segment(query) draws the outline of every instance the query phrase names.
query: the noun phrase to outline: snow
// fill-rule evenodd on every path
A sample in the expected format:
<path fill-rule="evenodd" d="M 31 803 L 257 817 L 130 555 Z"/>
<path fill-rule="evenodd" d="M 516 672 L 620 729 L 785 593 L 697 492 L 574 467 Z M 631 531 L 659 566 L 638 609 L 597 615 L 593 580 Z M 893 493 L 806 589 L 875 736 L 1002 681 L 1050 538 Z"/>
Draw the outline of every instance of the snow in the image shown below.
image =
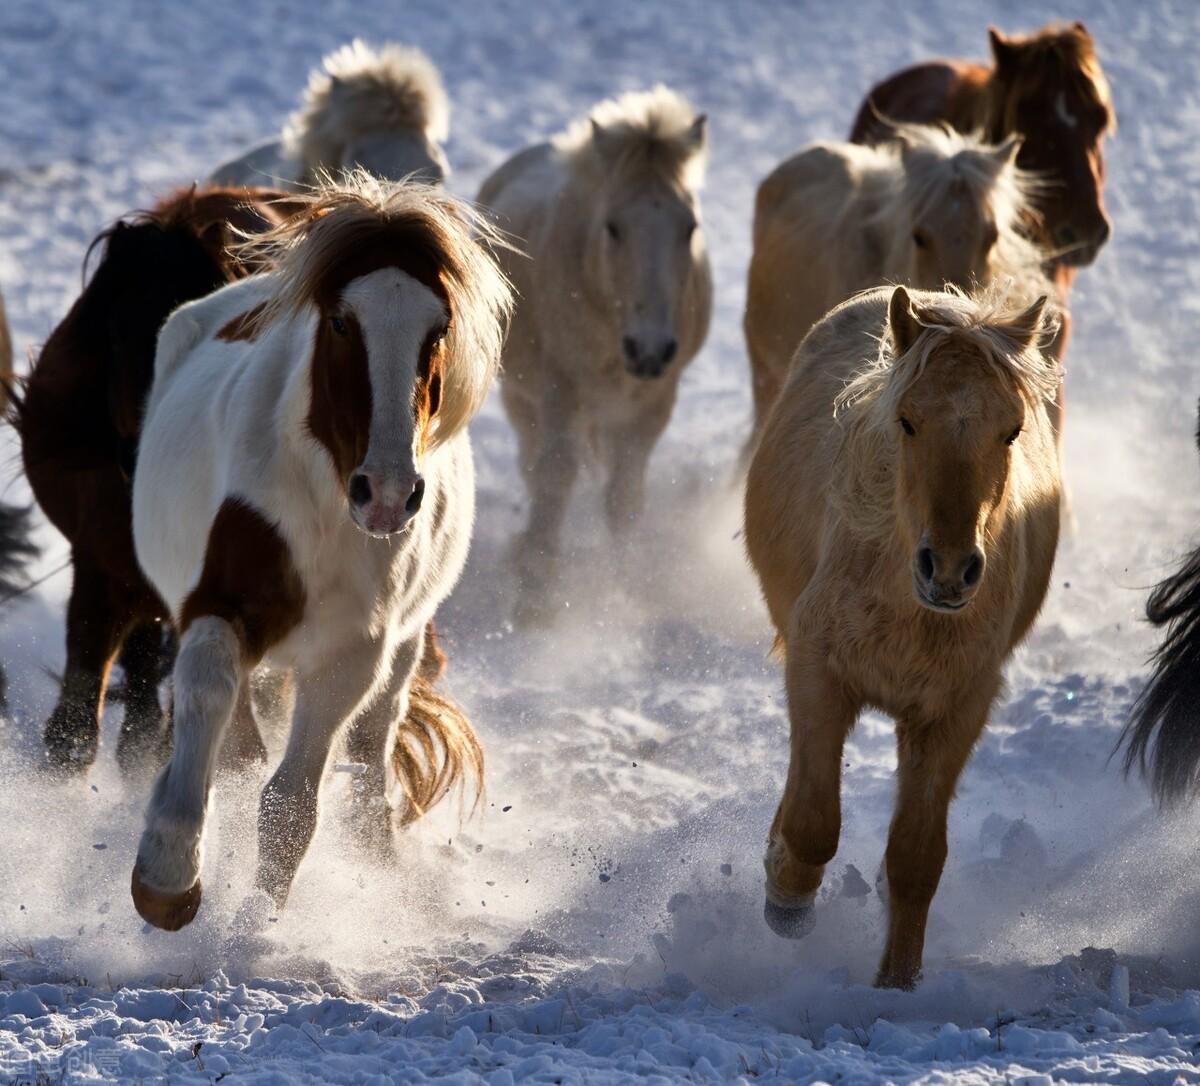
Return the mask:
<path fill-rule="evenodd" d="M 127 883 L 148 785 L 122 781 L 112 760 L 112 714 L 101 759 L 85 783 L 51 784 L 33 768 L 61 654 L 65 574 L 4 613 L 0 641 L 14 708 L 0 738 L 0 1081 L 326 1082 L 579 1080 L 1002 1083 L 1200 1081 L 1200 882 L 1195 814 L 1163 818 L 1109 756 L 1154 641 L 1139 616 L 1146 590 L 1200 532 L 1200 477 L 1191 443 L 1200 298 L 1200 84 L 1193 56 L 1200 9 L 1188 3 L 1060 3 L 1057 14 L 1089 23 L 1113 84 L 1121 127 L 1108 152 L 1113 241 L 1077 282 L 1068 384 L 1067 468 L 1080 530 L 1061 546 L 1053 588 L 1036 631 L 1008 668 L 1009 689 L 964 777 L 950 823 L 951 855 L 932 913 L 924 984 L 911 994 L 869 988 L 884 933 L 874 882 L 893 800 L 894 738 L 889 721 L 868 715 L 846 748 L 844 836 L 807 940 L 785 944 L 762 923 L 761 851 L 786 762 L 786 723 L 766 618 L 739 548 L 733 466 L 750 414 L 740 322 L 753 186 L 779 159 L 810 139 L 841 137 L 871 79 L 932 53 L 979 54 L 989 19 L 1012 31 L 1040 24 L 1045 7 L 1017 0 L 998 11 L 971 0 L 823 5 L 644 3 L 323 3 L 319 16 L 276 5 L 8 0 L 0 8 L 0 53 L 9 96 L 0 120 L 0 278 L 20 352 L 41 343 L 77 293 L 84 248 L 101 226 L 277 131 L 319 57 L 353 35 L 418 43 L 441 67 L 453 100 L 451 189 L 468 196 L 507 153 L 558 128 L 600 97 L 665 80 L 711 115 L 712 161 L 703 210 L 718 284 L 714 327 L 654 461 L 651 512 L 634 548 L 614 558 L 587 515 L 596 495 L 576 503 L 572 584 L 560 623 L 544 635 L 513 632 L 505 549 L 523 514 L 512 439 L 495 396 L 474 427 L 481 505 L 471 567 L 440 620 L 451 659 L 450 689 L 472 713 L 487 749 L 489 792 L 478 815 L 461 823 L 449 807 L 409 832 L 395 866 L 379 870 L 345 838 L 338 816 L 353 774 L 330 770 L 321 826 L 288 906 L 259 932 L 248 921 L 257 779 L 219 781 L 200 917 L 178 935 L 146 930 L 130 908 Z M 43 574 L 65 557 L 63 540 L 44 527 Z"/>

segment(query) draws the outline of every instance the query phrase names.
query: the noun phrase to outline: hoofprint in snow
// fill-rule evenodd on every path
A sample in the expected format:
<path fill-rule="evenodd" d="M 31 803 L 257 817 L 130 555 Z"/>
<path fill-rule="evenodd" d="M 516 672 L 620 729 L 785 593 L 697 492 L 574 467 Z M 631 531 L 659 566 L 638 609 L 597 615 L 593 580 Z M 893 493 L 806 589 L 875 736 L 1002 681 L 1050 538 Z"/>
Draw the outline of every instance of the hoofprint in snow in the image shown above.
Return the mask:
<path fill-rule="evenodd" d="M 919 57 L 982 54 L 989 18 L 1014 31 L 1039 25 L 1049 12 L 1023 0 L 1002 12 L 940 1 L 909 10 L 876 1 L 799 11 L 768 4 L 377 5 L 331 2 L 315 20 L 223 0 L 198 6 L 93 5 L 12 0 L 0 9 L 0 53 L 10 98 L 0 129 L 0 277 L 20 353 L 41 343 L 76 294 L 85 244 L 107 222 L 279 130 L 311 66 L 343 40 L 401 38 L 423 47 L 442 70 L 455 107 L 451 189 L 467 195 L 511 150 L 554 131 L 602 96 L 664 80 L 710 114 L 712 161 L 703 204 L 716 281 L 715 324 L 651 467 L 650 512 L 635 545 L 615 560 L 581 497 L 570 542 L 575 570 L 559 624 L 544 636 L 513 632 L 506 545 L 524 517 L 512 438 L 495 398 L 472 429 L 481 481 L 475 549 L 464 581 L 442 614 L 453 694 L 470 710 L 489 754 L 489 793 L 478 816 L 461 823 L 449 807 L 409 834 L 395 868 L 373 869 L 347 839 L 338 816 L 354 773 L 332 770 L 324 821 L 287 907 L 261 934 L 239 922 L 256 848 L 243 832 L 261 780 L 221 780 L 208 853 L 221 873 L 195 926 L 177 936 L 143 930 L 129 904 L 127 879 L 147 789 L 122 782 L 111 760 L 111 721 L 100 763 L 85 781 L 55 786 L 36 774 L 41 728 L 61 662 L 63 574 L 5 613 L 0 637 L 15 710 L 0 732 L 0 1080 L 380 1081 L 450 1075 L 493 1082 L 641 1078 L 1007 1082 L 1200 1080 L 1200 955 L 1196 817 L 1158 817 L 1139 781 L 1124 782 L 1108 758 L 1153 642 L 1137 615 L 1144 596 L 1200 527 L 1200 473 L 1189 444 L 1196 379 L 1200 85 L 1190 52 L 1200 21 L 1193 5 L 1063 4 L 1055 14 L 1088 22 L 1113 85 L 1121 127 L 1108 153 L 1114 238 L 1071 296 L 1077 326 L 1068 359 L 1067 472 L 1081 529 L 1061 546 L 1052 594 L 1034 634 L 1008 669 L 1009 689 L 965 775 L 951 818 L 951 855 L 931 919 L 925 983 L 911 995 L 868 988 L 883 937 L 874 883 L 893 796 L 893 726 L 869 714 L 846 748 L 844 837 L 808 940 L 784 944 L 761 923 L 761 850 L 787 755 L 781 676 L 767 659 L 768 623 L 741 555 L 732 467 L 750 415 L 740 324 L 754 185 L 775 163 L 810 139 L 842 137 L 869 82 Z M 60 563 L 64 545 L 47 527 L 41 574 Z"/>

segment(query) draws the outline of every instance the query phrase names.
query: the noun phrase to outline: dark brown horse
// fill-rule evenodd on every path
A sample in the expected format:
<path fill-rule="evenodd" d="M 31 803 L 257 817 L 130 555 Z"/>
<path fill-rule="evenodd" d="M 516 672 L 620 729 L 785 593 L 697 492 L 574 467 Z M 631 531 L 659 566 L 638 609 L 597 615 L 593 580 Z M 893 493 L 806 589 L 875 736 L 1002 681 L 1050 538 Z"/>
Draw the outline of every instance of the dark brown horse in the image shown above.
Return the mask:
<path fill-rule="evenodd" d="M 152 381 L 157 333 L 173 309 L 248 273 L 227 248 L 236 233 L 256 233 L 279 224 L 295 209 L 286 196 L 267 190 L 189 190 L 167 197 L 151 211 L 116 224 L 93 241 L 104 253 L 83 293 L 47 341 L 11 412 L 21 437 L 25 471 L 38 504 L 72 546 L 73 584 L 67 612 L 66 661 L 61 694 L 44 730 L 48 760 L 53 767 L 82 769 L 94 762 L 108 674 L 118 650 L 125 675 L 125 714 L 117 756 L 125 770 L 137 766 L 165 737 L 157 686 L 165 670 L 164 639 L 166 608 L 138 568 L 131 531 L 131 488 L 143 402 Z"/>
<path fill-rule="evenodd" d="M 1016 165 L 1039 174 L 1043 180 L 1033 199 L 1040 219 L 1031 232 L 1053 254 L 1049 271 L 1057 287 L 1064 322 L 1053 352 L 1062 358 L 1071 326 L 1065 302 L 1077 268 L 1090 264 L 1110 235 L 1111 225 L 1103 204 L 1104 164 L 1101 143 L 1116 126 L 1111 95 L 1090 34 L 1082 23 L 1048 25 L 1034 34 L 1008 37 L 989 27 L 993 65 L 945 58 L 908 67 L 872 88 L 858 112 L 850 138 L 857 143 L 879 143 L 891 135 L 889 120 L 914 123 L 947 122 L 961 132 L 981 131 L 988 142 L 1000 143 L 1015 133 L 1024 138 Z M 1056 429 L 1061 430 L 1061 408 L 1053 413 Z"/>

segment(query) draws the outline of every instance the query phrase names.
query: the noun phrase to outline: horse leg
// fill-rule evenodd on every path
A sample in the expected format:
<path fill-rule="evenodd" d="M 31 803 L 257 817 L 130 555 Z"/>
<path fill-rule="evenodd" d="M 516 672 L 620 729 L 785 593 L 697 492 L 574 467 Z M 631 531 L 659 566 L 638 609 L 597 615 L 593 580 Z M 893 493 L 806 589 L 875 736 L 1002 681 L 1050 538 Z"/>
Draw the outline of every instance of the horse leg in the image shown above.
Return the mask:
<path fill-rule="evenodd" d="M 788 938 L 800 938 L 811 930 L 814 920 L 813 906 L 826 866 L 836 853 L 841 829 L 840 782 L 844 742 L 857 717 L 860 707 L 830 670 L 821 653 L 794 638 L 787 651 L 786 683 L 791 735 L 789 767 L 784 792 L 771 828 L 765 860 L 766 878 L 765 920 L 775 933 Z"/>
<path fill-rule="evenodd" d="M 119 644 L 124 622 L 113 601 L 113 587 L 102 571 L 75 557 L 73 583 L 67 611 L 66 663 L 60 697 L 46 724 L 44 738 L 48 760 L 53 767 L 63 770 L 87 768 L 95 761 L 99 740 L 100 721 L 109 671 Z"/>
<path fill-rule="evenodd" d="M 578 459 L 571 427 L 574 410 L 573 396 L 561 390 L 544 402 L 540 418 L 539 447 L 529 473 L 531 503 L 527 528 L 517 540 L 515 555 L 518 577 L 518 599 L 515 611 L 516 622 L 525 625 L 539 622 L 544 618 L 549 594 L 557 579 L 560 539 L 571 490 L 578 473 Z"/>
<path fill-rule="evenodd" d="M 295 873 L 308 847 L 317 824 L 320 785 L 335 737 L 345 722 L 354 718 L 375 692 L 382 647 L 369 641 L 357 641 L 333 656 L 318 669 L 298 674 L 296 707 L 287 748 L 280 765 L 261 795 L 258 825 L 259 857 L 256 887 L 270 895 L 278 908 L 285 904 Z"/>
<path fill-rule="evenodd" d="M 128 774 L 138 771 L 163 747 L 164 715 L 159 698 L 159 689 L 166 652 L 164 648 L 162 627 L 157 621 L 140 621 L 127 633 L 118 658 L 125 680 L 125 709 L 117 749 L 117 759 L 122 772 Z"/>
<path fill-rule="evenodd" d="M 136 909 L 149 923 L 166 930 L 177 930 L 192 921 L 201 902 L 200 875 L 204 824 L 216 760 L 246 674 L 241 643 L 233 627 L 221 617 L 203 616 L 194 620 L 184 633 L 174 671 L 174 745 L 171 760 L 155 784 L 133 874 L 132 893 Z"/>
<path fill-rule="evenodd" d="M 264 764 L 267 759 L 267 752 L 261 736 L 251 693 L 251 679 L 248 673 L 239 687 L 231 725 L 221 749 L 220 761 L 222 769 L 242 770 L 254 765 Z"/>
<path fill-rule="evenodd" d="M 990 698 L 981 706 L 953 721 L 901 721 L 898 727 L 899 769 L 899 791 L 885 856 L 889 919 L 887 943 L 876 980 L 877 987 L 914 988 L 920 978 L 928 910 L 939 883 L 947 853 L 947 818 L 956 783 L 986 722 Z"/>
<path fill-rule="evenodd" d="M 610 531 L 616 537 L 621 537 L 632 524 L 642 516 L 645 500 L 645 481 L 649 459 L 656 444 L 669 420 L 675 397 L 672 389 L 671 394 L 653 404 L 650 410 L 643 413 L 629 426 L 620 428 L 614 435 L 612 461 L 605 491 L 605 512 Z"/>
<path fill-rule="evenodd" d="M 390 798 L 394 785 L 391 754 L 397 726 L 405 719 L 411 679 L 417 671 L 425 677 L 428 637 L 426 632 L 402 644 L 396 652 L 387 685 L 352 724 L 347 743 L 347 751 L 352 761 L 365 765 L 365 772 L 356 781 L 351 816 L 355 840 L 380 862 L 385 863 L 394 859 L 395 807 Z"/>

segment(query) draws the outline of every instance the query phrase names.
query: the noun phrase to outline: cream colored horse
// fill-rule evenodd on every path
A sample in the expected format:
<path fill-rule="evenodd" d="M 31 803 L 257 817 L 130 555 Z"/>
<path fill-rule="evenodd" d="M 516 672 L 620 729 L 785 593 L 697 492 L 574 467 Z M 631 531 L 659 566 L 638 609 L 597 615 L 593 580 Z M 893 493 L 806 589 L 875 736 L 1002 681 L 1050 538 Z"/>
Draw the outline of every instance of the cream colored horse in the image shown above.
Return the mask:
<path fill-rule="evenodd" d="M 440 184 L 450 172 L 441 145 L 448 139 L 449 103 L 438 70 L 421 50 L 393 43 L 376 49 L 357 39 L 326 55 L 320 68 L 311 73 L 300 108 L 293 114 L 280 137 L 259 145 L 214 171 L 208 182 L 225 186 L 267 186 L 301 192 L 319 183 L 325 173 L 336 176 L 359 167 L 383 179 L 400 180 L 411 174 L 420 180 Z"/>
<path fill-rule="evenodd" d="M 791 745 L 790 767 L 766 852 L 766 920 L 777 933 L 796 938 L 808 932 L 825 865 L 836 855 L 840 830 L 840 778 L 843 744 L 861 709 L 870 705 L 896 717 L 899 754 L 899 792 L 885 858 L 890 923 L 877 984 L 912 988 L 920 976 L 927 913 L 945 861 L 947 813 L 956 783 L 1001 688 L 1003 664 L 1033 623 L 1046 591 L 1056 550 L 1059 522 L 1059 462 L 1047 408 L 1062 379 L 1057 363 L 1042 351 L 1058 329 L 1042 298 L 1023 310 L 954 293 L 909 292 L 901 287 L 864 293 L 834 310 L 804 340 L 748 469 L 745 537 L 785 658 Z M 879 356 L 863 362 L 875 339 Z"/>
<path fill-rule="evenodd" d="M 1011 277 L 1021 280 L 1028 301 L 1051 290 L 1041 277 L 1041 253 L 1018 232 L 1027 210 L 1031 179 L 1014 165 L 1021 141 L 1015 137 L 994 148 L 942 127 L 904 126 L 896 141 L 877 147 L 821 142 L 780 164 L 758 187 L 744 326 L 752 371 L 757 433 L 778 393 L 794 352 L 808 330 L 830 309 L 855 293 L 888 282 L 936 290 L 948 283 L 966 289 Z"/>
<path fill-rule="evenodd" d="M 516 548 L 521 588 L 518 618 L 533 619 L 543 610 L 553 585 L 564 516 L 581 461 L 593 461 L 608 475 L 604 509 L 614 534 L 625 528 L 642 510 L 647 461 L 672 412 L 680 376 L 705 340 L 711 313 L 711 274 L 699 220 L 699 189 L 706 159 L 706 121 L 681 96 L 661 86 L 600 103 L 562 134 L 517 154 L 485 181 L 478 198 L 527 253 L 499 252 L 498 257 L 517 289 L 519 301 L 504 353 L 503 401 L 518 438 L 521 463 L 531 500 L 528 525 Z"/>

